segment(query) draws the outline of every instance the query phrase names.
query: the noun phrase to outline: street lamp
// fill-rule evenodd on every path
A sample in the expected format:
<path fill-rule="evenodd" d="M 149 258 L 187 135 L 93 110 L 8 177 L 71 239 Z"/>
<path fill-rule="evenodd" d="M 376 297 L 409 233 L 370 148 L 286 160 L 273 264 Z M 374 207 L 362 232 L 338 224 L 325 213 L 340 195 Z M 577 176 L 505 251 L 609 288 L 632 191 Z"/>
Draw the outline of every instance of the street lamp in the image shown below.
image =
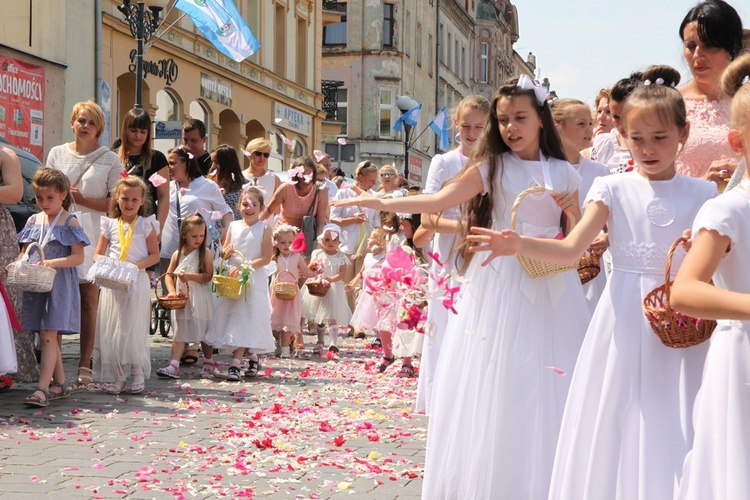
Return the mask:
<path fill-rule="evenodd" d="M 405 134 L 404 139 L 404 155 L 405 159 L 404 168 L 404 176 L 408 181 L 409 165 L 409 151 L 410 147 L 409 140 L 412 126 L 407 123 L 403 123 L 404 130 Z M 418 103 L 406 95 L 402 95 L 396 100 L 396 105 L 403 115 L 417 106 L 418 106 Z"/>
<path fill-rule="evenodd" d="M 138 1 L 134 4 L 129 0 L 123 0 L 122 5 L 117 7 L 129 24 L 132 36 L 136 39 L 137 44 L 136 59 L 136 77 L 135 102 L 134 107 L 142 108 L 143 59 L 143 44 L 148 42 L 154 33 L 156 32 L 162 21 L 159 16 L 161 12 L 167 5 L 170 0 L 151 0 L 148 7 L 149 11 L 145 10 L 145 1 Z"/>

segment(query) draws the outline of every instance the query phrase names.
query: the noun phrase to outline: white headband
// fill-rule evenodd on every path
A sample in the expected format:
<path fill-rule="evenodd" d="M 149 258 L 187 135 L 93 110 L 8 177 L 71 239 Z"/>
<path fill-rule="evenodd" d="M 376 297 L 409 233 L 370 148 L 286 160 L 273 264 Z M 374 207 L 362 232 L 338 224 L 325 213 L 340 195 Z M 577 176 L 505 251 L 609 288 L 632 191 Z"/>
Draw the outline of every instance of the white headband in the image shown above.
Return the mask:
<path fill-rule="evenodd" d="M 516 88 L 522 90 L 532 90 L 535 96 L 537 104 L 542 107 L 546 101 L 548 93 L 546 89 L 540 86 L 534 81 L 525 74 L 522 74 L 519 78 L 517 83 Z"/>

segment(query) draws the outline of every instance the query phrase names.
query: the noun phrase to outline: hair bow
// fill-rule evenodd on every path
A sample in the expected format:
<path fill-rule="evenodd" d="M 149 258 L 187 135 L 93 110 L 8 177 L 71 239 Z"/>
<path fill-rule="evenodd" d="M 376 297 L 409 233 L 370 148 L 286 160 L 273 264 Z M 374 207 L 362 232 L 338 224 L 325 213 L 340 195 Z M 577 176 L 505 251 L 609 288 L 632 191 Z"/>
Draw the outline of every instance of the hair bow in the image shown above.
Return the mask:
<path fill-rule="evenodd" d="M 530 90 L 534 92 L 537 104 L 542 107 L 546 101 L 548 93 L 546 89 L 538 85 L 538 83 L 534 81 L 525 74 L 522 74 L 519 78 L 517 83 L 516 88 L 521 90 L 528 91 Z"/>
<path fill-rule="evenodd" d="M 750 82 L 750 75 L 747 75 L 742 79 L 741 84 L 743 85 L 748 84 L 746 83 Z"/>
<path fill-rule="evenodd" d="M 194 155 L 187 150 L 184 146 L 185 145 L 180 145 L 179 148 L 186 152 L 188 156 L 188 159 L 191 160 L 194 158 Z"/>

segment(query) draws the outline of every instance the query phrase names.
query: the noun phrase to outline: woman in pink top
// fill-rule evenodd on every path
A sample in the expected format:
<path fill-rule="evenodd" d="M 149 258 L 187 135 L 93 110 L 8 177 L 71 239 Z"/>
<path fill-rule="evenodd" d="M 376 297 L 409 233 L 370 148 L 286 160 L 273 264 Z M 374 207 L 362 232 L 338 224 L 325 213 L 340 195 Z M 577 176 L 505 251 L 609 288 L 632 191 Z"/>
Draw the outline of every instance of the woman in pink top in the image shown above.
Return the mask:
<path fill-rule="evenodd" d="M 676 169 L 680 173 L 713 181 L 723 190 L 737 165 L 737 158 L 727 142 L 729 110 L 730 101 L 722 96 L 720 79 L 725 69 L 742 49 L 742 22 L 735 9 L 722 0 L 706 0 L 692 8 L 682 21 L 679 31 L 683 44 L 683 53 L 693 78 L 684 86 L 678 89 L 683 96 L 691 128 L 688 140 L 676 160 Z"/>
<path fill-rule="evenodd" d="M 263 221 L 267 219 L 280 208 L 280 215 L 276 225 L 287 223 L 301 231 L 303 217 L 309 214 L 316 217 L 318 234 L 326 222 L 328 207 L 328 193 L 326 189 L 320 189 L 315 181 L 316 171 L 316 166 L 312 158 L 308 156 L 301 156 L 295 160 L 290 171 L 289 180 L 281 184 L 271 197 L 262 216 Z"/>

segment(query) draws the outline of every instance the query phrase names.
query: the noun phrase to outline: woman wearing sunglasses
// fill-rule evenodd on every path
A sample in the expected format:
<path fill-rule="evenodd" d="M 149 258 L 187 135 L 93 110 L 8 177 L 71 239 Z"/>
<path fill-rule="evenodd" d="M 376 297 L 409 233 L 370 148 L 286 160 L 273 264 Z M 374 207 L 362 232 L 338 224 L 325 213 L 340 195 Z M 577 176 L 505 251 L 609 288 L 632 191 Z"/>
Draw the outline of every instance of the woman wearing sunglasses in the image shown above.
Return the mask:
<path fill-rule="evenodd" d="M 397 198 L 404 196 L 407 192 L 405 190 L 398 188 L 397 184 L 398 178 L 398 174 L 395 168 L 391 165 L 385 165 L 380 169 L 378 177 L 380 182 L 376 196 L 380 198 L 390 195 L 390 197 Z"/>
<path fill-rule="evenodd" d="M 272 143 L 264 138 L 257 138 L 250 141 L 243 152 L 249 159 L 250 166 L 243 171 L 243 176 L 255 186 L 259 187 L 264 194 L 265 199 L 269 199 L 276 191 L 281 183 L 280 178 L 267 169 L 268 161 L 272 148 Z"/>

